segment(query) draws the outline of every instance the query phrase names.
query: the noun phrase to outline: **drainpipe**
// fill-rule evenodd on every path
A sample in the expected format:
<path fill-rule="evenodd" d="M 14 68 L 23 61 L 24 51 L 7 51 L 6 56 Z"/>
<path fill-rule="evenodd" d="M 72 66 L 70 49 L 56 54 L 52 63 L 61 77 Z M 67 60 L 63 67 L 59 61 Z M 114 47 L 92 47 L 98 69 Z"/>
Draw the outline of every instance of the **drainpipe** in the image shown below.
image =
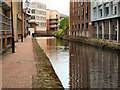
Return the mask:
<path fill-rule="evenodd" d="M 22 26 L 23 22 L 22 24 L 23 20 L 22 17 L 23 19 L 22 14 L 22 0 L 21 3 L 21 42 L 23 42 L 23 24 Z"/>
<path fill-rule="evenodd" d="M 11 18 L 12 30 L 12 53 L 15 53 L 15 45 L 14 38 L 14 34 L 13 21 L 13 9 L 12 4 L 12 0 L 11 1 Z"/>

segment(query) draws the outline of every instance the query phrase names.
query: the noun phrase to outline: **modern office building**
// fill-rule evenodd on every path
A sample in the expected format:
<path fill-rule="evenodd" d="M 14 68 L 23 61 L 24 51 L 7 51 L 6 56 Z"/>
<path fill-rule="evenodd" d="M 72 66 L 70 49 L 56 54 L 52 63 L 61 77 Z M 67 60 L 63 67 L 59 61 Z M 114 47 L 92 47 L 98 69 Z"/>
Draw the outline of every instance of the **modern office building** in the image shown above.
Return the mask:
<path fill-rule="evenodd" d="M 30 3 L 30 7 L 31 13 L 30 11 L 31 19 L 29 21 L 30 23 L 34 23 L 33 22 L 38 24 L 36 28 L 36 29 L 35 33 L 39 33 L 46 32 L 46 5 L 42 3 L 38 2 L 32 2 Z"/>
<path fill-rule="evenodd" d="M 99 2 L 96 0 L 91 0 L 91 20 L 94 27 L 94 38 L 96 38 L 108 40 L 113 40 L 120 41 L 120 2 L 119 0 L 115 0 L 111 1 L 112 0 L 107 0 Z"/>
<path fill-rule="evenodd" d="M 47 10 L 47 16 L 46 14 L 47 19 L 46 17 L 47 21 L 47 30 L 50 31 L 48 30 L 53 30 L 54 31 L 59 29 L 59 26 L 60 14 L 57 10 Z"/>
<path fill-rule="evenodd" d="M 90 2 L 80 2 L 80 0 L 78 0 L 76 3 L 76 0 L 70 0 L 69 6 L 70 12 L 70 13 L 69 17 L 70 15 L 69 20 L 69 31 L 70 29 L 69 34 L 70 36 L 74 36 L 87 37 L 92 37 L 93 32 L 92 32 L 91 17 L 91 6 Z"/>

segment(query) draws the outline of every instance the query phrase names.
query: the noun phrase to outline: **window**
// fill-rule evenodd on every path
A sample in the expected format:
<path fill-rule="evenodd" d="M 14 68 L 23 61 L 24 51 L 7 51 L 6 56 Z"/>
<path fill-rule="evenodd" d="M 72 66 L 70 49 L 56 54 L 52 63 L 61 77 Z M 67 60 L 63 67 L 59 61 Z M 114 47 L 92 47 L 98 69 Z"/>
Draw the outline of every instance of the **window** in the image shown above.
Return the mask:
<path fill-rule="evenodd" d="M 93 17 L 96 18 L 97 16 L 96 8 L 93 8 Z"/>
<path fill-rule="evenodd" d="M 75 29 L 77 29 L 77 25 L 75 25 Z"/>
<path fill-rule="evenodd" d="M 88 7 L 86 3 L 86 14 L 88 14 Z"/>
<path fill-rule="evenodd" d="M 80 10 L 78 10 L 78 16 L 80 16 Z"/>
<path fill-rule="evenodd" d="M 82 24 L 82 29 L 84 29 L 84 24 Z"/>
<path fill-rule="evenodd" d="M 72 4 L 74 10 L 74 1 Z"/>
<path fill-rule="evenodd" d="M 113 6 L 113 14 L 116 14 L 116 6 Z"/>
<path fill-rule="evenodd" d="M 45 26 L 46 28 L 46 24 L 45 22 Z"/>
<path fill-rule="evenodd" d="M 109 12 L 109 3 L 108 3 L 104 5 L 105 9 L 105 16 L 108 16 Z"/>
<path fill-rule="evenodd" d="M 79 30 L 80 28 L 80 23 L 78 26 Z"/>
<path fill-rule="evenodd" d="M 116 11 L 117 8 L 116 7 L 116 2 L 113 2 L 113 14 L 114 14 L 118 13 Z"/>
<path fill-rule="evenodd" d="M 84 2 L 81 2 L 81 5 L 84 5 Z"/>
<path fill-rule="evenodd" d="M 31 19 L 35 19 L 35 16 L 31 16 Z"/>
<path fill-rule="evenodd" d="M 32 8 L 35 8 L 36 4 L 32 3 L 31 7 L 32 5 Z"/>
<path fill-rule="evenodd" d="M 82 10 L 82 20 L 84 20 L 84 7 Z"/>
<path fill-rule="evenodd" d="M 82 16 L 84 16 L 84 7 L 82 10 Z"/>
<path fill-rule="evenodd" d="M 88 29 L 88 23 L 86 23 L 86 29 Z"/>
<path fill-rule="evenodd" d="M 100 17 L 102 17 L 102 9 L 100 9 Z"/>
<path fill-rule="evenodd" d="M 72 25 L 72 29 L 74 30 L 74 25 Z"/>
<path fill-rule="evenodd" d="M 79 4 L 79 9 L 80 7 L 80 2 L 78 2 Z"/>
<path fill-rule="evenodd" d="M 35 9 L 32 9 L 32 13 L 35 13 Z"/>

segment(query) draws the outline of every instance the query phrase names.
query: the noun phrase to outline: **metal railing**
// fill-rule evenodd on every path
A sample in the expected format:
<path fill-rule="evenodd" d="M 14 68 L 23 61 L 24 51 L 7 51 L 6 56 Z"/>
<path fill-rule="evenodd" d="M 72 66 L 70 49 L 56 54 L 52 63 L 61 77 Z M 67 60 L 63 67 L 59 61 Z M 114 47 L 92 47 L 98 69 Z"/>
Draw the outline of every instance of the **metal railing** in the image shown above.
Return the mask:
<path fill-rule="evenodd" d="M 57 27 L 58 29 L 59 25 L 50 25 L 50 28 L 56 28 Z"/>
<path fill-rule="evenodd" d="M 50 25 L 51 24 L 59 23 L 59 21 L 50 21 Z"/>
<path fill-rule="evenodd" d="M 11 34 L 12 31 L 11 26 L 11 19 L 6 16 L 2 14 L 0 14 L 1 21 L 0 22 L 0 34 Z"/>

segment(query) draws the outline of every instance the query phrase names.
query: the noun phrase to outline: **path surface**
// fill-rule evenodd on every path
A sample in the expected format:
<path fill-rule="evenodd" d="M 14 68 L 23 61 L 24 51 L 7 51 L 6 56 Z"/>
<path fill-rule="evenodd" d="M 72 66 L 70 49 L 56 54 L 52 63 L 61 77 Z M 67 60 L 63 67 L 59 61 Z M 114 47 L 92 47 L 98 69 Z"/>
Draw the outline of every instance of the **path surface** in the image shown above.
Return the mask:
<path fill-rule="evenodd" d="M 24 42 L 18 42 L 16 46 L 16 53 L 12 54 L 13 53 L 3 56 L 2 63 L 2 88 L 32 88 L 32 76 L 36 76 L 37 74 L 35 62 L 33 50 L 32 43 L 32 37 L 28 36 L 25 40 L 24 38 Z"/>

